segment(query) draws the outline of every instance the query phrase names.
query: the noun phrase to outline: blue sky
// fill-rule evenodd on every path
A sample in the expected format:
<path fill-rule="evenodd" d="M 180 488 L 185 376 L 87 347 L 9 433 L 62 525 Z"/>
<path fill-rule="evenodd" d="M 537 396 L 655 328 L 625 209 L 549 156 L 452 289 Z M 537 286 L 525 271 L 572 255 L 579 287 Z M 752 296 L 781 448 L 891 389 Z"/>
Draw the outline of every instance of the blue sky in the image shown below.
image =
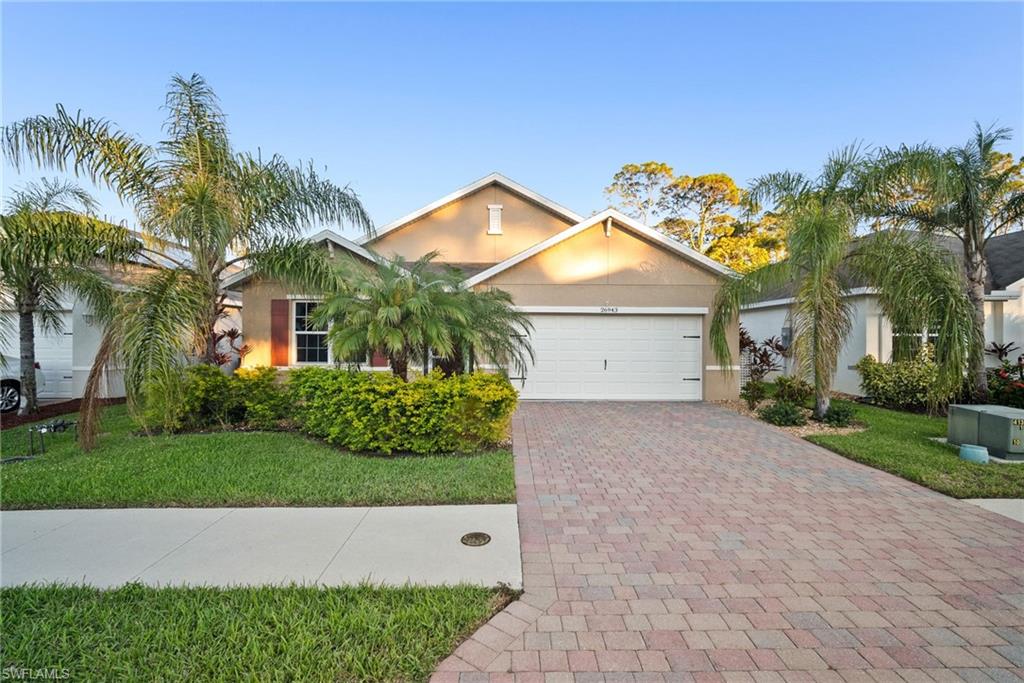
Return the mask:
<path fill-rule="evenodd" d="M 3 121 L 52 110 L 55 103 L 111 119 L 150 142 L 159 140 L 164 90 L 171 74 L 201 72 L 219 93 L 238 149 L 278 152 L 293 160 L 313 160 L 338 182 L 353 185 L 379 225 L 385 223 L 496 169 L 584 215 L 605 206 L 602 189 L 622 163 L 655 159 L 670 163 L 681 173 L 727 172 L 741 182 L 762 173 L 786 168 L 813 172 L 831 149 L 857 139 L 881 145 L 926 141 L 950 145 L 966 138 L 975 120 L 1014 127 L 1017 136 L 1009 149 L 1019 155 L 1024 149 L 1024 4 L 984 4 L 371 4 L 2 4 Z M 98 192 L 108 216 L 131 219 L 108 193 Z M 5 168 L 4 190 L 26 179 Z"/>

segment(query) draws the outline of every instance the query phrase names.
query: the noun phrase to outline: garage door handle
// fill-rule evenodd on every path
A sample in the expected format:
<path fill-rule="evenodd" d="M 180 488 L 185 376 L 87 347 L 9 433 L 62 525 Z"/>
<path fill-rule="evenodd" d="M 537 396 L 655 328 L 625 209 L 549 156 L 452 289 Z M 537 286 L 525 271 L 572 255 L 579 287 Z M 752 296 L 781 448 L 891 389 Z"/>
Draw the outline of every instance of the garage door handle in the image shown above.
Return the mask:
<path fill-rule="evenodd" d="M 607 370 L 607 359 L 605 359 L 604 362 L 604 369 Z"/>

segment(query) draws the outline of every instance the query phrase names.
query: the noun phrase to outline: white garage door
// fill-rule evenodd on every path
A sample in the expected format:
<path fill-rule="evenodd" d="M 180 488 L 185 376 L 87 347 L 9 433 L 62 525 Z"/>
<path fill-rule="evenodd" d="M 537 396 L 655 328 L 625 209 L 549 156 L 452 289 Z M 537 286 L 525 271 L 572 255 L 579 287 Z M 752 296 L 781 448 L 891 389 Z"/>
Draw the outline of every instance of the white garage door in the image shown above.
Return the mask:
<path fill-rule="evenodd" d="M 72 369 L 72 312 L 62 313 L 64 321 L 63 332 L 44 331 L 37 323 L 35 330 L 35 355 L 45 379 L 45 386 L 39 389 L 38 396 L 42 399 L 68 399 L 72 397 L 73 374 Z M 16 364 L 19 356 L 17 318 L 15 313 L 5 312 L 12 326 L 3 354 L 14 359 Z"/>
<path fill-rule="evenodd" d="M 526 368 L 525 377 L 517 381 L 522 398 L 533 399 L 701 400 L 702 396 L 701 377 L 701 316 L 610 314 L 539 314 L 530 316 L 535 328 L 531 338 L 536 358 L 535 364 Z"/>

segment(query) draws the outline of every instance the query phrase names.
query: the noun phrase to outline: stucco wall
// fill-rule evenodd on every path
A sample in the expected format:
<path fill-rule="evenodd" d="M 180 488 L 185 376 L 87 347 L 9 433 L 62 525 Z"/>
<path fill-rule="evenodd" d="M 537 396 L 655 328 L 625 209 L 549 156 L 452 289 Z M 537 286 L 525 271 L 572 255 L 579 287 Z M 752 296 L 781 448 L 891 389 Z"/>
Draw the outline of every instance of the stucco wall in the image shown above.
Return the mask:
<path fill-rule="evenodd" d="M 271 299 L 286 299 L 291 294 L 303 294 L 292 287 L 290 288 L 277 282 L 261 280 L 251 280 L 247 286 L 242 289 L 243 336 L 245 343 L 251 346 L 251 351 L 244 359 L 242 365 L 246 367 L 271 365 L 271 349 L 270 345 L 271 333 Z"/>
<path fill-rule="evenodd" d="M 518 253 L 570 226 L 570 222 L 497 185 L 490 185 L 409 224 L 380 237 L 366 245 L 381 255 L 390 256 L 395 252 L 407 260 L 413 260 L 432 250 L 440 250 L 441 256 L 439 260 L 458 263 L 494 264 Z M 502 204 L 502 235 L 488 235 L 488 208 L 490 204 Z"/>
<path fill-rule="evenodd" d="M 721 276 L 617 227 L 605 238 L 603 225 L 597 225 L 497 275 L 481 285 L 499 288 L 509 292 L 517 305 L 562 306 L 686 307 L 711 308 Z M 708 342 L 710 315 L 705 315 L 703 322 L 704 397 L 708 400 L 734 398 L 738 393 L 739 373 L 719 369 Z M 734 360 L 738 357 L 738 325 L 729 330 Z"/>

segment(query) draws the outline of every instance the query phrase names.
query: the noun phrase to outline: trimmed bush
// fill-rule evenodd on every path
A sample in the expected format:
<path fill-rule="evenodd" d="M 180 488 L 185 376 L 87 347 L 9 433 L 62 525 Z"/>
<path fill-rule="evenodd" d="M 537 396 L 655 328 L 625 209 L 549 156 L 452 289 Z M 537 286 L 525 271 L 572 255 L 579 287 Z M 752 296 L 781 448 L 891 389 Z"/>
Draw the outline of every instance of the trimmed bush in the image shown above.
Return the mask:
<path fill-rule="evenodd" d="M 861 376 L 861 385 L 863 392 L 876 403 L 888 407 L 899 409 L 924 409 L 933 404 L 938 405 L 948 403 L 952 395 L 939 396 L 935 394 L 938 377 L 938 368 L 933 359 L 933 352 L 930 345 L 923 345 L 914 359 L 881 364 L 872 356 L 866 356 L 859 361 L 855 367 Z"/>
<path fill-rule="evenodd" d="M 241 368 L 232 375 L 225 374 L 219 367 L 206 364 L 188 366 L 182 375 L 169 381 L 147 385 L 143 390 L 144 404 L 137 418 L 145 429 L 173 432 L 195 430 L 218 426 L 244 425 L 254 429 L 273 429 L 289 414 L 289 398 L 284 388 L 277 380 L 277 370 L 267 367 Z"/>
<path fill-rule="evenodd" d="M 821 421 L 833 427 L 848 427 L 852 422 L 854 414 L 854 406 L 848 402 L 836 401 L 832 401 L 824 415 Z"/>
<path fill-rule="evenodd" d="M 321 368 L 304 368 L 290 372 L 289 390 L 297 423 L 303 431 L 349 450 L 390 454 L 395 452 L 430 453 L 464 452 L 501 443 L 507 439 L 510 419 L 517 402 L 517 393 L 508 380 L 500 375 L 477 373 L 444 377 L 438 372 L 406 382 L 390 374 L 354 372 Z"/>
<path fill-rule="evenodd" d="M 241 401 L 243 412 L 242 419 L 250 428 L 266 430 L 277 428 L 282 420 L 289 417 L 290 409 L 290 401 L 286 389 L 278 380 L 277 370 L 271 367 L 260 366 L 251 368 L 238 368 L 230 379 L 232 388 L 236 393 L 237 399 Z"/>
<path fill-rule="evenodd" d="M 789 376 L 780 376 L 775 381 L 775 396 L 778 400 L 793 403 L 797 405 L 803 405 L 814 395 L 814 388 L 807 382 L 799 377 Z"/>
<path fill-rule="evenodd" d="M 767 393 L 767 388 L 764 382 L 756 380 L 750 380 L 744 386 L 740 392 L 740 397 L 746 401 L 748 408 L 752 411 L 756 409 L 760 401 L 764 399 Z"/>
<path fill-rule="evenodd" d="M 806 424 L 807 420 L 805 414 L 801 408 L 793 403 L 779 400 L 775 400 L 760 410 L 758 413 L 759 418 L 765 421 L 778 426 L 800 426 Z"/>

